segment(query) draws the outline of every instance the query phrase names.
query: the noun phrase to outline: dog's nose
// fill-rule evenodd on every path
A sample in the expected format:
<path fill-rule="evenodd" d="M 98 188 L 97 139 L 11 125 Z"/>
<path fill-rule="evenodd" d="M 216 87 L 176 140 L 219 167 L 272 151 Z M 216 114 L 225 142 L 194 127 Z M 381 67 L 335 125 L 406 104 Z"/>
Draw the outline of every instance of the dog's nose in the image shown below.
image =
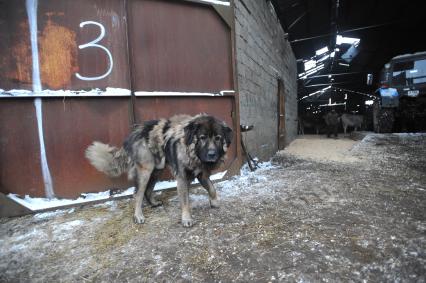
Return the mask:
<path fill-rule="evenodd" d="M 211 159 L 215 158 L 217 153 L 216 154 L 216 150 L 209 150 L 207 154 L 209 158 L 213 158 Z"/>

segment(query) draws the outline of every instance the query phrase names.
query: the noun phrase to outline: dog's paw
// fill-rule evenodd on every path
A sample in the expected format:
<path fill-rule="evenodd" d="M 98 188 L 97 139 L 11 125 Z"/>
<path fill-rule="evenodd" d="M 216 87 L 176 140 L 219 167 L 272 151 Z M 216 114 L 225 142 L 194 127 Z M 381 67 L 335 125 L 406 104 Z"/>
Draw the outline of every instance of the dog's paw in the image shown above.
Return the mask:
<path fill-rule="evenodd" d="M 138 224 L 143 224 L 145 221 L 145 219 L 143 215 L 137 215 L 135 214 L 133 218 L 135 223 Z"/>
<path fill-rule="evenodd" d="M 163 202 L 158 200 L 154 200 L 154 199 L 150 201 L 151 205 L 151 207 L 157 207 L 163 205 Z"/>
<path fill-rule="evenodd" d="M 182 223 L 183 227 L 184 227 L 188 228 L 193 226 L 193 220 L 190 218 L 182 218 Z"/>
<path fill-rule="evenodd" d="M 219 208 L 220 206 L 219 200 L 217 199 L 210 199 L 210 204 L 211 208 Z"/>

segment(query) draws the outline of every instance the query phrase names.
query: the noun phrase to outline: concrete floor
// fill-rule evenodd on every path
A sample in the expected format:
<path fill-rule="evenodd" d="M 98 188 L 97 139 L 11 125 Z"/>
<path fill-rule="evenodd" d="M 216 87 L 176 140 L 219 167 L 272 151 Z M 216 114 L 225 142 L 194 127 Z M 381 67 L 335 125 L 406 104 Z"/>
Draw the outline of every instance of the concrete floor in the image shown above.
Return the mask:
<path fill-rule="evenodd" d="M 124 200 L 93 206 L 0 220 L 0 282 L 209 282 L 213 281 L 296 282 L 426 282 L 426 134 L 375 135 L 370 133 L 361 141 L 355 142 L 345 139 L 331 140 L 315 137 L 302 137 L 272 159 L 272 163 L 265 164 L 254 173 L 243 170 L 242 175 L 216 185 L 223 201 L 220 209 L 210 209 L 206 192 L 195 188 L 191 197 L 195 224 L 194 228 L 186 229 L 179 224 L 179 204 L 175 191 L 164 192 L 159 196 L 166 205 L 156 208 L 145 208 L 146 224 L 138 225 L 132 223 L 133 201 Z"/>

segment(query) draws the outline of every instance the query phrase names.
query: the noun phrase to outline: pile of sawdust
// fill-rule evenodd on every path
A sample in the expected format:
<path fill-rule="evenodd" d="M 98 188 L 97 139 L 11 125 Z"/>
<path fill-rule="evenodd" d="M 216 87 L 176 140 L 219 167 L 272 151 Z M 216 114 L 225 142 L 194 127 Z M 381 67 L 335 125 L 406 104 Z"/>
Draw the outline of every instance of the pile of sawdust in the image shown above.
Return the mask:
<path fill-rule="evenodd" d="M 361 161 L 358 158 L 352 155 L 351 150 L 359 141 L 339 137 L 338 139 L 328 138 L 316 135 L 303 135 L 305 136 L 300 136 L 296 139 L 286 148 L 277 154 L 286 154 L 305 159 L 311 159 L 319 161 L 351 162 Z"/>

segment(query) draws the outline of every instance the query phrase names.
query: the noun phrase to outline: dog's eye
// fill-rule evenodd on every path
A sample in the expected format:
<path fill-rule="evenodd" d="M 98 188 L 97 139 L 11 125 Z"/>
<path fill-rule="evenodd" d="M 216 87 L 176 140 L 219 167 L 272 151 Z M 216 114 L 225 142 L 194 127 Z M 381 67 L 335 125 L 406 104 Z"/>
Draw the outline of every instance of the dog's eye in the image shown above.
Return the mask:
<path fill-rule="evenodd" d="M 217 136 L 215 136 L 215 141 L 220 141 L 222 137 L 219 135 Z"/>
<path fill-rule="evenodd" d="M 203 135 L 201 135 L 198 137 L 202 140 L 206 140 L 207 136 Z"/>

